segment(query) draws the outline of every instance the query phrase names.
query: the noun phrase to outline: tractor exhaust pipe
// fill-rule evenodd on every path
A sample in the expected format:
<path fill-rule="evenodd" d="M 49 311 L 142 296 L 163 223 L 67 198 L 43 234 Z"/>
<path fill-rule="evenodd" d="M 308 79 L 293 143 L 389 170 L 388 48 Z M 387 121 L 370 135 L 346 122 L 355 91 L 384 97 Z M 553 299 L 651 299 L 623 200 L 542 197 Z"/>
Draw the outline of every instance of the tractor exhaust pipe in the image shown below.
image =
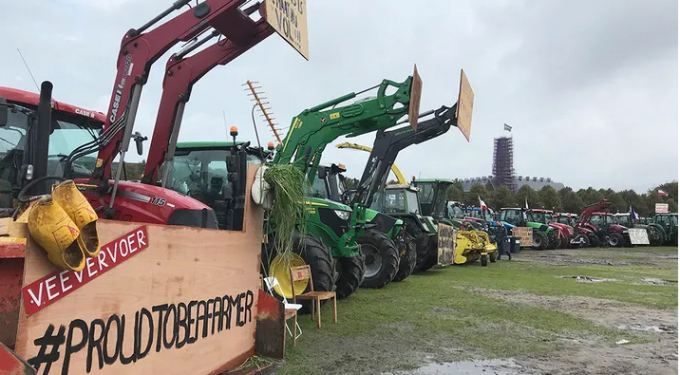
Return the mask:
<path fill-rule="evenodd" d="M 48 81 L 44 81 L 41 85 L 39 102 L 37 110 L 38 116 L 37 125 L 34 130 L 35 134 L 32 135 L 34 148 L 31 152 L 31 163 L 33 167 L 33 172 L 31 178 L 33 180 L 43 177 L 47 175 L 47 165 L 49 142 L 49 136 L 51 132 L 51 118 L 52 96 L 53 84 Z M 38 195 L 49 194 L 51 190 L 46 180 L 37 184 L 34 188 L 33 194 Z"/>

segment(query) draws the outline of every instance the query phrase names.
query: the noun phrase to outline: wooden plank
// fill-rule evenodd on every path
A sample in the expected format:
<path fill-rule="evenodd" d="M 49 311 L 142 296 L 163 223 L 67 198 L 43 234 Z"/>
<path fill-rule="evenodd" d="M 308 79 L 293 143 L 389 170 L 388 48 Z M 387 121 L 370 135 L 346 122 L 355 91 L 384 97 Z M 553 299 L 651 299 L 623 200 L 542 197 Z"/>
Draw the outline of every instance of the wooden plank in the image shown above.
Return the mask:
<path fill-rule="evenodd" d="M 520 238 L 520 247 L 533 247 L 533 229 L 526 227 L 516 227 L 512 229 L 513 236 L 516 236 Z"/>
<path fill-rule="evenodd" d="M 266 0 L 266 6 L 265 10 L 267 23 L 307 60 L 309 60 L 309 53 L 308 30 L 307 17 L 306 0 Z"/>
<path fill-rule="evenodd" d="M 180 374 L 216 374 L 239 365 L 254 354 L 259 281 L 260 248 L 262 237 L 262 210 L 254 206 L 249 196 L 256 166 L 250 165 L 247 191 L 245 224 L 242 232 L 100 220 L 98 226 L 101 243 L 107 243 L 144 225 L 147 231 L 148 248 L 32 315 L 27 317 L 22 301 L 16 348 L 16 353 L 38 369 L 38 374 L 140 374 L 161 373 L 165 375 Z M 46 259 L 45 252 L 29 237 L 27 242 L 24 275 L 24 284 L 29 284 L 55 271 L 55 267 Z M 93 269 L 106 260 L 99 257 Z M 56 290 L 45 288 L 45 295 Z M 40 340 L 44 336 L 52 338 Z"/>
<path fill-rule="evenodd" d="M 457 232 L 454 227 L 444 224 L 438 222 L 438 236 L 437 240 L 438 244 L 438 266 L 448 266 L 454 264 L 454 255 Z"/>
<path fill-rule="evenodd" d="M 418 120 L 419 116 L 422 88 L 423 83 L 417 69 L 417 67 L 414 63 L 414 71 L 412 77 L 412 83 L 411 88 L 409 105 L 408 120 L 410 124 L 414 131 L 417 131 Z"/>
<path fill-rule="evenodd" d="M 461 68 L 459 97 L 458 97 L 456 113 L 457 122 L 457 126 L 463 134 L 468 142 L 470 141 L 471 123 L 474 98 L 474 94 L 465 74 Z"/>

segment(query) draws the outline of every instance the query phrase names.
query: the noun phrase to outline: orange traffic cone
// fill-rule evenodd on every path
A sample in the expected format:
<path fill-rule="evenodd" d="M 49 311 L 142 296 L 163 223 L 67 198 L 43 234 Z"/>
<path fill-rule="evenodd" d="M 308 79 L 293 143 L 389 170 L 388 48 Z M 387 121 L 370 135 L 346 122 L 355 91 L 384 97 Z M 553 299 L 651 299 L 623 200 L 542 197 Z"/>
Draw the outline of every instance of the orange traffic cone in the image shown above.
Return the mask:
<path fill-rule="evenodd" d="M 96 224 L 98 217 L 94 210 L 82 193 L 81 194 L 73 180 L 67 180 L 60 183 L 54 187 L 52 194 L 54 201 L 59 204 L 80 230 L 80 235 L 77 240 L 83 251 L 87 257 L 97 257 L 100 251 L 100 244 Z"/>
<path fill-rule="evenodd" d="M 77 240 L 81 233 L 77 226 L 69 217 L 65 211 L 48 196 L 44 196 L 33 205 L 30 211 L 28 221 L 28 228 L 31 236 L 47 253 L 48 259 L 55 265 L 62 269 L 67 270 L 80 271 L 84 269 L 85 263 L 85 256 Z"/>

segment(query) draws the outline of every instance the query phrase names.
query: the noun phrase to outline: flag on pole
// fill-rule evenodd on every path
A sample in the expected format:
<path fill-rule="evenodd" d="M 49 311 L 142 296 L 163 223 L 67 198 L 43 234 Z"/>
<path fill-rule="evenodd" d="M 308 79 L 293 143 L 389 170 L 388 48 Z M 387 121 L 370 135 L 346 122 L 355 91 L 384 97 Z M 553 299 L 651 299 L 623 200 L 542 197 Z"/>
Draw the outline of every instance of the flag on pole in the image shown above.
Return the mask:
<path fill-rule="evenodd" d="M 482 210 L 488 210 L 488 206 L 485 203 L 481 198 L 481 197 L 478 196 L 480 204 L 481 211 Z"/>
<path fill-rule="evenodd" d="M 512 126 L 508 125 L 509 124 L 504 123 L 504 131 L 506 131 L 511 132 Z"/>
<path fill-rule="evenodd" d="M 529 207 L 527 197 L 525 197 L 525 207 L 528 211 Z"/>
<path fill-rule="evenodd" d="M 668 195 L 667 193 L 660 189 L 657 191 L 658 195 L 659 195 L 663 197 L 667 197 Z"/>
<path fill-rule="evenodd" d="M 635 212 L 631 204 L 630 209 L 630 215 L 632 220 L 636 222 L 640 221 L 639 215 Z"/>

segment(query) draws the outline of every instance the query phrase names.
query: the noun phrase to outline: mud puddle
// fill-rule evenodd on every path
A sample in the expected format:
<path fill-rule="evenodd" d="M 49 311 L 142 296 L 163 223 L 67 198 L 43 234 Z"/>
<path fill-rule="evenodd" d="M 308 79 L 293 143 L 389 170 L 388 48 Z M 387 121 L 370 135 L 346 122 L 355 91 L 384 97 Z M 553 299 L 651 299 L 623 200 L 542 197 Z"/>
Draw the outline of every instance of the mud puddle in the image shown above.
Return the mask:
<path fill-rule="evenodd" d="M 593 277 L 587 276 L 575 275 L 573 276 L 556 276 L 559 278 L 568 278 L 574 279 L 579 282 L 610 282 L 619 281 L 615 279 L 603 278 Z"/>
<path fill-rule="evenodd" d="M 641 280 L 641 284 L 650 285 L 660 285 L 662 286 L 676 284 L 679 282 L 675 280 L 660 279 L 658 278 L 642 278 Z"/>
<path fill-rule="evenodd" d="M 402 372 L 394 373 L 394 375 L 518 375 L 523 374 L 523 367 L 516 363 L 514 359 L 496 359 L 494 360 L 481 360 L 438 363 L 432 363 L 409 372 Z M 388 375 L 387 373 L 382 375 Z"/>

